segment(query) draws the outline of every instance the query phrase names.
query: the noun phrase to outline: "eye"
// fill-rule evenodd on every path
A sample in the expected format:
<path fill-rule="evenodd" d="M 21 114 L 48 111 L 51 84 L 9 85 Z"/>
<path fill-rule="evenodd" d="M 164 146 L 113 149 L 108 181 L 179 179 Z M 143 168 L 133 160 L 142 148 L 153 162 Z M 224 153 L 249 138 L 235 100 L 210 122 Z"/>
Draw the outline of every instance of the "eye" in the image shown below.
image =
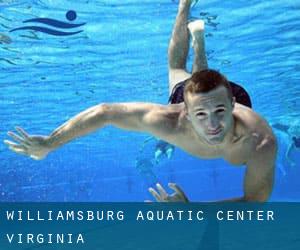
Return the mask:
<path fill-rule="evenodd" d="M 204 112 L 200 112 L 195 115 L 201 117 L 202 117 L 206 115 L 206 113 Z"/>
<path fill-rule="evenodd" d="M 223 114 L 225 111 L 225 109 L 217 109 L 215 112 L 218 114 Z"/>

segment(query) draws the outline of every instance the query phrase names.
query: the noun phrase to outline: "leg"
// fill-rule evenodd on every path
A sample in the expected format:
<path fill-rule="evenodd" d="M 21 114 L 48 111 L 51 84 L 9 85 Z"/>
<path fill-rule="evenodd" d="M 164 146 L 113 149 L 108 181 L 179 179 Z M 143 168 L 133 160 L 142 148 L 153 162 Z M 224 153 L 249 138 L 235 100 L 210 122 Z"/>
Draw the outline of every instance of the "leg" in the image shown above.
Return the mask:
<path fill-rule="evenodd" d="M 204 29 L 204 21 L 202 20 L 197 20 L 188 24 L 188 28 L 190 32 L 192 39 L 192 44 L 194 51 L 194 59 L 192 71 L 193 73 L 199 71 L 203 70 L 208 68 L 208 64 L 207 62 L 205 50 Z"/>
<path fill-rule="evenodd" d="M 171 94 L 173 88 L 175 84 L 188 78 L 191 74 L 186 71 L 186 62 L 189 49 L 189 36 L 187 26 L 188 18 L 191 4 L 192 0 L 180 0 L 180 1 L 174 27 L 173 29 L 168 51 L 169 69 L 169 93 Z"/>

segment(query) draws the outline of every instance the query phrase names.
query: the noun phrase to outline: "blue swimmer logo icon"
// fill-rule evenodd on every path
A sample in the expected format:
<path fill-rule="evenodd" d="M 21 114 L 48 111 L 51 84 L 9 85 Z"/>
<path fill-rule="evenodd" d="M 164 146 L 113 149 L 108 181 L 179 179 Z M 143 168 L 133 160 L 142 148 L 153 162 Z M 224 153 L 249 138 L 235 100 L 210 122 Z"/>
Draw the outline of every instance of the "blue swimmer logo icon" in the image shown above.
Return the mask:
<path fill-rule="evenodd" d="M 53 27 L 63 29 L 70 29 L 77 28 L 86 24 L 86 23 L 73 24 L 68 22 L 65 22 L 49 18 L 36 18 L 32 19 L 29 19 L 22 22 L 25 23 L 38 23 L 47 25 Z M 68 36 L 77 34 L 83 31 L 83 30 L 68 32 L 50 28 L 38 26 L 25 26 L 17 28 L 10 30 L 10 32 L 12 32 L 22 30 L 31 30 L 40 32 L 45 33 L 56 36 Z M 75 20 L 76 20 L 77 16 L 76 12 L 72 10 L 69 10 L 66 14 L 66 19 L 71 22 Z"/>

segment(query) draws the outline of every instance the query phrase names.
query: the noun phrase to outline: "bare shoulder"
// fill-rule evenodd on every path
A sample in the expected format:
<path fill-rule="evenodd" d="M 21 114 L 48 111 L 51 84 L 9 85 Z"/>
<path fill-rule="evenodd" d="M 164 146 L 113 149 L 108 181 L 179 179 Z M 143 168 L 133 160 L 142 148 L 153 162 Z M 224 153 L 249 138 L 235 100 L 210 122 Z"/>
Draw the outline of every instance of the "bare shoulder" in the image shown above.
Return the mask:
<path fill-rule="evenodd" d="M 146 115 L 144 119 L 148 122 L 145 123 L 151 124 L 151 126 L 155 129 L 169 134 L 172 133 L 178 133 L 181 129 L 181 122 L 183 114 L 184 109 L 184 105 L 182 104 L 173 104 L 171 105 L 155 105 L 150 112 Z"/>
<path fill-rule="evenodd" d="M 265 119 L 260 115 L 251 109 L 245 106 L 237 103 L 234 109 L 233 114 L 237 122 L 237 130 L 244 136 L 248 138 L 252 146 L 254 146 L 256 150 L 263 146 L 268 146 L 268 147 L 272 146 L 272 145 L 276 147 L 276 139 L 271 127 Z"/>

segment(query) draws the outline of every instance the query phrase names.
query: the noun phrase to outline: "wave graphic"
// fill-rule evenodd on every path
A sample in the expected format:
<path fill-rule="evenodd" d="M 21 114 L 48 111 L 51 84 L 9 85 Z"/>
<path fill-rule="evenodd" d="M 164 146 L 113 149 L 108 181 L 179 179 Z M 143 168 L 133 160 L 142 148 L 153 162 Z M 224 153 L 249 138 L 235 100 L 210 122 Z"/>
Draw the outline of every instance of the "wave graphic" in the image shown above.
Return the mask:
<path fill-rule="evenodd" d="M 82 26 L 86 24 L 86 23 L 77 24 L 73 24 L 64 22 L 58 20 L 47 18 L 33 18 L 35 19 L 31 19 L 23 21 L 23 23 L 35 22 L 44 24 L 55 27 L 59 28 L 63 28 L 67 29 L 70 28 L 74 28 Z"/>
<path fill-rule="evenodd" d="M 83 31 L 83 30 L 78 31 L 74 32 L 65 32 L 51 29 L 43 27 L 33 26 L 28 26 L 24 27 L 16 28 L 10 31 L 11 32 L 19 30 L 32 30 L 41 32 L 53 35 L 60 36 L 65 36 L 77 34 Z"/>
<path fill-rule="evenodd" d="M 63 29 L 68 29 L 77 28 L 86 24 L 86 23 L 73 24 L 49 18 L 32 18 L 34 19 L 29 19 L 22 22 L 25 23 L 39 23 L 47 25 L 53 27 Z M 16 28 L 9 31 L 10 32 L 12 32 L 20 30 L 31 30 L 46 33 L 51 35 L 60 36 L 68 36 L 72 35 L 77 34 L 83 31 L 84 30 L 81 30 L 73 32 L 67 32 L 49 28 L 45 27 L 35 26 L 24 26 L 22 27 Z M 75 11 L 69 10 L 66 14 L 66 18 L 70 21 L 72 21 L 76 19 L 77 15 Z"/>

